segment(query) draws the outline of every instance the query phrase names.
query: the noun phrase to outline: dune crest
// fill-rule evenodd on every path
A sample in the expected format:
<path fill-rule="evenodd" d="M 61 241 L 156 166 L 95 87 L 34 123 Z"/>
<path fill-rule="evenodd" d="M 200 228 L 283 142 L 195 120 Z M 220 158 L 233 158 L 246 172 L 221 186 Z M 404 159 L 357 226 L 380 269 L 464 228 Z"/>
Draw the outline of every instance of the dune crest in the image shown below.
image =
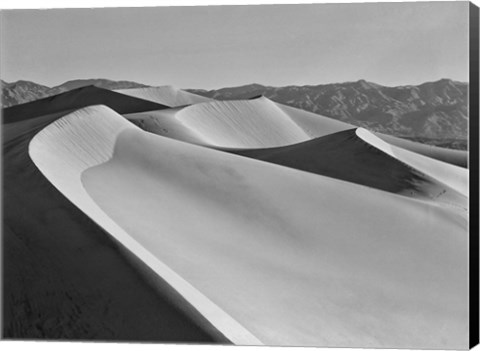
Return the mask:
<path fill-rule="evenodd" d="M 29 146 L 29 154 L 34 163 L 44 175 L 63 194 L 81 210 L 129 250 L 143 261 L 175 289 L 230 340 L 235 343 L 246 345 L 260 345 L 261 342 L 182 278 L 148 251 L 146 247 L 136 241 L 130 234 L 126 232 L 101 209 L 92 199 L 85 190 L 81 182 L 81 173 L 89 168 L 107 161 L 112 157 L 117 137 L 122 131 L 139 129 L 107 107 L 99 105 L 80 109 L 56 121 L 35 135 Z"/>
<path fill-rule="evenodd" d="M 468 334 L 468 263 L 464 258 L 468 251 L 467 224 L 463 217 L 447 209 L 343 181 L 225 153 L 143 132 L 106 107 L 93 107 L 78 111 L 48 126 L 33 139 L 30 145 L 30 155 L 41 171 L 67 197 L 163 277 L 216 327 L 235 343 L 242 344 L 349 346 L 412 348 L 465 348 Z"/>
<path fill-rule="evenodd" d="M 212 99 L 197 95 L 168 85 L 166 86 L 139 88 L 121 89 L 115 90 L 116 92 L 157 103 L 171 107 L 175 107 L 189 105 L 204 102 L 211 101 Z"/>

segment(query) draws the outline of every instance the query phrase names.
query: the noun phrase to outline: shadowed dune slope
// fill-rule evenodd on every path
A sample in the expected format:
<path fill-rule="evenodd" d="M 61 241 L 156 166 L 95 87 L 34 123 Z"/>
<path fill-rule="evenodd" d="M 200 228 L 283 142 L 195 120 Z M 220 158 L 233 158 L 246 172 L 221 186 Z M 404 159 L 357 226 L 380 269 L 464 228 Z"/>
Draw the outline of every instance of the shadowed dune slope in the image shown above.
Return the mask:
<path fill-rule="evenodd" d="M 465 348 L 468 334 L 468 240 L 466 220 L 456 212 L 427 203 L 342 181 L 172 140 L 133 128 L 114 127 L 122 118 L 105 108 L 79 111 L 48 127 L 35 137 L 30 146 L 30 153 L 34 161 L 51 182 L 113 235 L 123 235 L 128 248 L 155 267 L 157 273 L 173 278 L 174 287 L 218 329 L 236 343 L 262 343 L 274 345 L 308 345 L 411 348 Z"/>
<path fill-rule="evenodd" d="M 64 93 L 38 100 L 10 107 L 3 110 L 3 123 L 10 123 L 17 122 L 39 116 L 77 109 L 91 105 L 102 104 L 108 106 L 119 113 L 123 114 L 130 113 L 168 108 L 168 106 L 128 96 L 105 89 L 100 88 L 93 86 L 88 86 L 69 91 Z"/>
<path fill-rule="evenodd" d="M 161 104 L 171 107 L 175 107 L 189 105 L 203 102 L 212 101 L 212 99 L 184 91 L 180 89 L 177 89 L 171 86 L 162 86 L 158 87 L 135 88 L 115 90 L 116 92 Z"/>
<path fill-rule="evenodd" d="M 119 245 L 57 190 L 40 172 L 29 157 L 28 148 L 31 138 L 47 125 L 64 114 L 57 113 L 3 125 L 3 195 L 4 203 L 2 236 L 3 276 L 2 292 L 3 303 L 2 336 L 8 339 L 55 339 L 178 342 L 226 342 L 206 323 L 195 320 L 190 312 L 179 309 L 178 302 L 165 286 L 156 287 L 148 281 L 149 275 L 138 274 L 142 265 L 135 264 L 120 250 Z"/>
<path fill-rule="evenodd" d="M 387 191 L 417 198 L 431 199 L 456 203 L 459 207 L 466 207 L 468 199 L 452 189 L 446 184 L 441 183 L 409 166 L 368 143 L 357 136 L 355 128 L 297 144 L 276 148 L 256 149 L 224 150 L 232 153 L 297 169 L 343 180 Z"/>

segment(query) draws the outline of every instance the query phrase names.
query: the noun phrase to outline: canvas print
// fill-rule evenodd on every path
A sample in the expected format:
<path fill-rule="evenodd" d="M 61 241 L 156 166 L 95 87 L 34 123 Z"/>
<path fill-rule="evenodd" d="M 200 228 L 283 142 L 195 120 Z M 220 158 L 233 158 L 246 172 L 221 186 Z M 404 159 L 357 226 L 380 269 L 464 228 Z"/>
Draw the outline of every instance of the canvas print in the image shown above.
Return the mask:
<path fill-rule="evenodd" d="M 478 341 L 478 198 L 478 50 L 478 8 L 467 1 L 445 2 L 259 5 L 26 10 L 1 10 L 2 158 L 2 338 L 20 340 L 57 340 L 374 348 L 467 349 Z"/>

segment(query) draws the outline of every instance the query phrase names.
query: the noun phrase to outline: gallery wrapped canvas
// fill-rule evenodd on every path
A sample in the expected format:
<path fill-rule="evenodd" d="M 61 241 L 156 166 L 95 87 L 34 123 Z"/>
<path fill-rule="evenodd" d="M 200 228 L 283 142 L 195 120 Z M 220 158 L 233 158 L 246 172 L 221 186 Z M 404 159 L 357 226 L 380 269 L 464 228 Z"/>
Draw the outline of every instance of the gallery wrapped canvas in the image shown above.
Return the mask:
<path fill-rule="evenodd" d="M 262 5 L 21 10 L 1 10 L 2 168 L 2 338 L 13 340 L 56 340 L 370 348 L 467 349 L 478 344 L 478 63 L 478 8 L 470 2 L 440 2 Z"/>

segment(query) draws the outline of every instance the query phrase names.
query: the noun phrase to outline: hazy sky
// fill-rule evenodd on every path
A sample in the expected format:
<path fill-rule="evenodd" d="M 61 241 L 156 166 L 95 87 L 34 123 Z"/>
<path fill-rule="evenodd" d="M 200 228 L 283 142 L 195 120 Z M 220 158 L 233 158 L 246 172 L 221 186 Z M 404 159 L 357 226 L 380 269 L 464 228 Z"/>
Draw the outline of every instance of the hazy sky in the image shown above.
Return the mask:
<path fill-rule="evenodd" d="M 386 85 L 414 84 L 445 78 L 468 81 L 468 2 L 344 4 L 181 7 L 43 10 L 8 10 L 2 12 L 1 78 L 8 82 L 23 79 L 51 86 L 76 78 L 102 78 L 129 80 L 155 85 L 169 84 L 182 88 L 216 88 L 254 83 L 277 86 L 331 83 L 364 79 Z"/>

